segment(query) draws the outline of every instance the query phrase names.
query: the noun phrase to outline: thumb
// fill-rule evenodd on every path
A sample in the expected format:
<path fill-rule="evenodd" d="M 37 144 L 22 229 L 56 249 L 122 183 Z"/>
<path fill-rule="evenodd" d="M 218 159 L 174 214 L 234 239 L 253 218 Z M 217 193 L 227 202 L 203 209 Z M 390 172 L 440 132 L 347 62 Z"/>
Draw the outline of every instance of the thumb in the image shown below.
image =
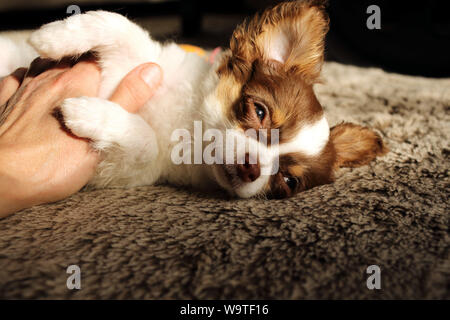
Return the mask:
<path fill-rule="evenodd" d="M 128 111 L 134 113 L 138 111 L 140 107 L 144 105 L 153 95 L 161 83 L 162 77 L 162 70 L 157 64 L 151 63 L 145 63 L 130 71 L 120 83 L 112 95 L 109 100 L 118 104 Z"/>

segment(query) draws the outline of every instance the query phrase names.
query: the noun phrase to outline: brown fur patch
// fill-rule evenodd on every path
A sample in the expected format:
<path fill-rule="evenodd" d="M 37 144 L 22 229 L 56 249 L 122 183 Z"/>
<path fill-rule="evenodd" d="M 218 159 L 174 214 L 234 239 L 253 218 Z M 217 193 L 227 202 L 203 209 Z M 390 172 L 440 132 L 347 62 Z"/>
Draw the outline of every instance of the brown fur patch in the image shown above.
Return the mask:
<path fill-rule="evenodd" d="M 305 172 L 305 168 L 300 164 L 296 165 L 293 165 L 289 167 L 288 166 L 288 171 L 289 175 L 294 177 L 298 177 L 302 176 Z"/>
<path fill-rule="evenodd" d="M 320 185 L 331 183 L 334 179 L 334 164 L 336 156 L 333 144 L 330 141 L 319 155 L 311 157 L 298 153 L 293 153 L 280 156 L 279 162 L 280 166 L 280 171 L 269 180 L 270 189 L 269 193 L 271 197 L 279 198 L 283 198 L 291 196 L 297 193 L 314 187 Z M 288 187 L 284 181 L 284 177 L 291 177 L 297 181 L 297 186 L 292 190 Z"/>
<path fill-rule="evenodd" d="M 380 136 L 375 132 L 369 128 L 349 123 L 343 123 L 338 125 L 337 125 L 331 129 L 330 138 L 334 145 L 336 151 L 337 157 L 335 165 L 336 168 L 343 167 L 355 167 L 367 164 L 378 156 L 384 155 L 388 152 L 388 148 L 384 144 Z"/>
<path fill-rule="evenodd" d="M 283 67 L 286 72 L 300 74 L 310 82 L 314 82 L 319 75 L 323 61 L 324 42 L 323 40 L 325 35 L 328 30 L 328 19 L 324 10 L 324 5 L 325 1 L 293 1 L 279 4 L 273 8 L 269 9 L 240 25 L 234 32 L 230 44 L 234 59 L 242 61 L 252 62 L 256 59 L 270 60 L 267 49 L 271 47 L 275 35 L 281 34 L 286 38 L 289 43 L 289 47 L 285 53 L 285 63 Z"/>
<path fill-rule="evenodd" d="M 219 78 L 219 82 L 216 89 L 216 96 L 221 103 L 224 108 L 225 108 L 224 113 L 229 119 L 233 119 L 232 112 L 232 107 L 236 105 L 240 101 L 242 92 L 242 88 L 246 82 L 248 77 L 251 73 L 251 68 L 245 68 L 245 70 L 239 70 L 232 64 L 230 64 L 231 56 L 231 52 L 226 52 L 222 59 L 222 63 L 219 67 L 217 71 Z"/>

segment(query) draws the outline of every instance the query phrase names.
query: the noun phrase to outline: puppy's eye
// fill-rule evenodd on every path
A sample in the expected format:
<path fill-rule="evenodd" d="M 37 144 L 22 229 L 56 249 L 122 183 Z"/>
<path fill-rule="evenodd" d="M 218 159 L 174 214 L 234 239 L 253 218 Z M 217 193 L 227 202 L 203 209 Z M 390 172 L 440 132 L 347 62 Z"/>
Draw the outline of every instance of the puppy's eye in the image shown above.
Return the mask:
<path fill-rule="evenodd" d="M 261 123 L 264 119 L 266 114 L 265 107 L 258 103 L 255 103 L 254 106 L 255 106 L 255 110 L 256 114 L 260 121 Z"/>
<path fill-rule="evenodd" d="M 287 185 L 292 191 L 296 189 L 297 185 L 298 182 L 296 178 L 290 177 L 285 177 L 287 176 L 283 177 L 284 179 L 284 181 Z"/>

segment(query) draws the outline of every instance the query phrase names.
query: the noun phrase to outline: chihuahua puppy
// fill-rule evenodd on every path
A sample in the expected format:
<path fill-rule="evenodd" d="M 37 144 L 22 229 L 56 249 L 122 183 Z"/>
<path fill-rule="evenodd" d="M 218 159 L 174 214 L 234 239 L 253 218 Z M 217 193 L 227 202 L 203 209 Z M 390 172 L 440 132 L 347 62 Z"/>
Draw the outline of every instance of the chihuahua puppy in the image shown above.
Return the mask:
<path fill-rule="evenodd" d="M 102 81 L 98 97 L 77 97 L 64 100 L 60 109 L 65 126 L 76 136 L 91 139 L 93 148 L 102 152 L 103 159 L 89 185 L 95 187 L 119 186 L 124 187 L 164 183 L 207 189 L 221 187 L 233 195 L 244 198 L 256 196 L 283 198 L 313 187 L 332 182 L 337 169 L 344 166 L 352 167 L 367 164 L 376 157 L 385 153 L 386 149 L 379 135 L 368 128 L 349 123 L 338 124 L 330 129 L 322 108 L 313 91 L 313 85 L 318 81 L 324 57 L 324 38 L 329 26 L 322 1 L 307 1 L 283 2 L 236 27 L 230 42 L 230 48 L 221 52 L 212 64 L 195 54 L 186 52 L 174 43 L 162 44 L 153 40 L 145 30 L 119 14 L 99 11 L 76 15 L 43 26 L 30 35 L 29 42 L 41 57 L 58 60 L 68 56 L 79 56 L 89 51 L 95 53 L 102 71 Z M 129 113 L 119 106 L 107 100 L 123 77 L 135 67 L 146 62 L 155 62 L 161 66 L 164 76 L 163 83 L 151 100 L 135 114 Z M 207 145 L 205 141 L 212 141 L 215 146 Z M 248 151 L 256 146 L 257 153 Z"/>

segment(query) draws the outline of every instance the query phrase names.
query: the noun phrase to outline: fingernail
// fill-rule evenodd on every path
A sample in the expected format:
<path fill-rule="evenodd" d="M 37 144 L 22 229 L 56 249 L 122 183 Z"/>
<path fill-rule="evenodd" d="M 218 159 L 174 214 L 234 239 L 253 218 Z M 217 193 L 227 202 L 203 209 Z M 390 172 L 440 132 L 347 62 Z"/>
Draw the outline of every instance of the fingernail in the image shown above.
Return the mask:
<path fill-rule="evenodd" d="M 155 65 L 151 65 L 147 67 L 146 67 L 142 70 L 140 74 L 142 79 L 146 82 L 148 86 L 152 87 L 158 85 L 161 79 L 161 72 L 159 67 Z"/>

